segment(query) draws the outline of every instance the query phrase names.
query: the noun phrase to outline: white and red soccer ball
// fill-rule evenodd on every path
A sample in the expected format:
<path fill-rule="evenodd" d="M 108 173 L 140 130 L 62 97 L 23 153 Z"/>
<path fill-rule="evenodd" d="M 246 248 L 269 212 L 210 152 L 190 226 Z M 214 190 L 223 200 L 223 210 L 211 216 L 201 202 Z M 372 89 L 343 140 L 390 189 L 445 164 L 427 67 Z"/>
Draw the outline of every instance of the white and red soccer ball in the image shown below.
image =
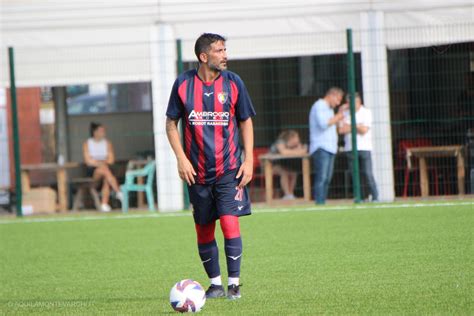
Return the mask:
<path fill-rule="evenodd" d="M 197 282 L 189 279 L 185 279 L 175 284 L 172 288 L 170 292 L 170 303 L 172 307 L 175 311 L 183 313 L 186 312 L 198 312 L 202 309 L 205 304 L 206 300 L 205 292 L 202 286 Z"/>

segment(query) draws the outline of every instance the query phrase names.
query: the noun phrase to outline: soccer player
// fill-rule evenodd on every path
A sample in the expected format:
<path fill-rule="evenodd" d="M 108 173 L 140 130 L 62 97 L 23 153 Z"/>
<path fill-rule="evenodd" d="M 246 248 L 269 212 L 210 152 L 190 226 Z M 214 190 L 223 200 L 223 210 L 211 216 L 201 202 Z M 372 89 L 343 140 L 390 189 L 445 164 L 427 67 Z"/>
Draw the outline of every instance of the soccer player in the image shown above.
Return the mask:
<path fill-rule="evenodd" d="M 190 199 L 192 204 L 199 254 L 211 284 L 206 293 L 207 298 L 225 297 L 225 293 L 221 278 L 218 247 L 214 235 L 216 222 L 218 218 L 225 239 L 224 244 L 228 274 L 228 285 L 227 298 L 236 299 L 241 297 L 239 280 L 242 254 L 242 243 L 238 217 L 251 214 L 251 210 L 249 197 L 246 186 L 252 178 L 253 168 L 253 125 L 252 121 L 255 111 L 245 85 L 238 75 L 227 70 L 227 55 L 224 37 L 216 34 L 204 33 L 195 42 L 195 53 L 199 62 L 199 67 L 180 74 L 173 85 L 166 114 L 166 129 L 168 138 L 178 161 L 178 171 L 181 178 L 187 182 Z M 178 127 L 178 120 L 182 120 L 184 137 L 184 149 L 181 143 Z M 244 158 L 241 162 L 242 147 L 239 141 L 239 131 L 242 141 Z"/>

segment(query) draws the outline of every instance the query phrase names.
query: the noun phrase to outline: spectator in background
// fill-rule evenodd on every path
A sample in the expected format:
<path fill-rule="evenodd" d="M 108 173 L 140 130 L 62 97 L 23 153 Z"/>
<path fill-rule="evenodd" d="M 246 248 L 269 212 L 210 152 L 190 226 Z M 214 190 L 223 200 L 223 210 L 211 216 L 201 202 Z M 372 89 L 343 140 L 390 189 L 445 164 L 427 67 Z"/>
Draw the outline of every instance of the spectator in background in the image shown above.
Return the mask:
<path fill-rule="evenodd" d="M 302 144 L 298 133 L 294 130 L 286 130 L 281 132 L 276 141 L 271 145 L 270 152 L 273 154 L 278 154 L 289 157 L 307 154 L 307 146 Z M 283 199 L 286 200 L 291 200 L 295 199 L 294 192 L 297 179 L 297 174 L 294 160 L 283 159 L 275 161 L 274 166 L 274 172 L 280 176 L 280 184 L 284 194 Z"/>
<path fill-rule="evenodd" d="M 338 134 L 336 126 L 344 117 L 343 111 L 346 109 L 341 106 L 335 115 L 333 110 L 341 103 L 344 93 L 341 88 L 331 87 L 327 92 L 324 97 L 316 101 L 312 107 L 309 115 L 310 135 L 310 153 L 312 157 L 315 175 L 314 180 L 314 197 L 317 204 L 324 204 L 327 197 L 329 184 L 332 178 L 335 154 L 337 153 Z"/>
<path fill-rule="evenodd" d="M 372 169 L 372 161 L 371 157 L 372 145 L 372 134 L 371 130 L 372 124 L 372 112 L 363 105 L 360 95 L 356 92 L 355 97 L 355 107 L 356 115 L 355 115 L 357 135 L 357 148 L 359 159 L 360 173 L 367 181 L 372 199 L 372 201 L 378 201 L 378 191 Z M 344 113 L 344 120 L 340 122 L 339 129 L 339 133 L 343 135 L 345 144 L 344 150 L 348 160 L 348 167 L 350 172 L 352 173 L 353 167 L 353 162 L 351 132 L 351 120 L 350 111 L 346 110 Z M 346 99 L 347 104 L 344 106 L 348 109 L 349 105 L 348 105 L 350 96 L 348 95 Z"/>
<path fill-rule="evenodd" d="M 118 200 L 122 201 L 122 195 L 117 180 L 110 169 L 115 160 L 113 146 L 106 138 L 105 127 L 99 123 L 90 123 L 90 138 L 83 143 L 83 153 L 84 161 L 87 167 L 87 175 L 97 181 L 102 181 L 102 192 L 101 210 L 104 212 L 108 212 L 112 210 L 109 204 L 110 188 L 112 188 Z"/>

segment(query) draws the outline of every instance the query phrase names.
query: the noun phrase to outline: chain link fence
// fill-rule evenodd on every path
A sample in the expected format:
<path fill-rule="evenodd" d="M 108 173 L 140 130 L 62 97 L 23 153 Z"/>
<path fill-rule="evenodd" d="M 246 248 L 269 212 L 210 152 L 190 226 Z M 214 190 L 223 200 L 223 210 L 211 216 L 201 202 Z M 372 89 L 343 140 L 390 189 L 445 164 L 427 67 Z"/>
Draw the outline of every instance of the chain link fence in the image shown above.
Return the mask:
<path fill-rule="evenodd" d="M 95 209 L 105 192 L 100 184 L 90 184 L 84 162 L 84 143 L 90 136 L 90 123 L 101 123 L 106 128 L 107 138 L 113 145 L 115 156 L 112 171 L 119 183 L 123 183 L 126 170 L 139 167 L 156 158 L 158 170 L 177 168 L 171 160 L 160 159 L 165 134 L 157 122 L 164 119 L 163 105 L 157 106 L 169 93 L 166 88 L 172 84 L 171 75 L 165 80 L 158 76 L 164 72 L 176 75 L 176 56 L 183 55 L 183 70 L 198 67 L 193 58 L 193 39 L 182 39 L 182 55 L 176 52 L 176 41 L 167 39 L 165 43 L 139 38 L 135 42 L 107 43 L 61 47 L 14 47 L 19 121 L 19 140 L 14 140 L 12 133 L 10 90 L 5 88 L 0 95 L 1 192 L 13 192 L 15 181 L 13 143 L 19 141 L 23 174 L 23 191 L 33 209 L 41 199 L 47 200 L 40 208 L 54 208 Z M 472 148 L 474 121 L 474 42 L 464 40 L 474 27 L 471 23 L 451 26 L 452 32 L 440 31 L 436 43 L 424 42 L 425 35 L 433 30 L 420 27 L 354 31 L 355 85 L 364 105 L 372 111 L 373 167 L 376 181 L 381 190 L 396 197 L 439 196 L 471 193 Z M 346 32 L 315 32 L 310 34 L 228 39 L 229 70 L 240 74 L 248 89 L 257 113 L 254 123 L 256 160 L 254 181 L 250 186 L 252 199 L 257 202 L 265 201 L 265 180 L 263 166 L 259 163 L 258 155 L 267 152 L 283 131 L 295 130 L 304 144 L 309 143 L 309 113 L 312 106 L 331 86 L 348 90 Z M 334 172 L 329 191 L 329 199 L 353 199 L 351 174 L 344 151 L 345 141 L 343 136 L 339 136 Z M 303 178 L 300 160 L 294 160 L 291 167 L 297 174 L 295 197 L 303 197 Z M 283 196 L 279 175 L 275 175 L 272 198 L 279 199 Z M 2 83 L 7 87 L 8 75 L 8 59 L 2 53 Z M 140 194 L 132 194 L 131 205 L 146 208 L 144 197 Z M 362 175 L 362 197 L 368 200 L 370 193 Z M 112 193 L 111 206 L 118 209 L 120 205 Z M 1 199 L 3 204 L 12 204 L 13 196 Z M 155 185 L 154 189 L 160 206 L 160 188 Z M 58 170 L 67 169 L 65 178 Z M 66 168 L 47 164 L 70 165 Z M 158 171 L 157 177 L 166 176 Z"/>

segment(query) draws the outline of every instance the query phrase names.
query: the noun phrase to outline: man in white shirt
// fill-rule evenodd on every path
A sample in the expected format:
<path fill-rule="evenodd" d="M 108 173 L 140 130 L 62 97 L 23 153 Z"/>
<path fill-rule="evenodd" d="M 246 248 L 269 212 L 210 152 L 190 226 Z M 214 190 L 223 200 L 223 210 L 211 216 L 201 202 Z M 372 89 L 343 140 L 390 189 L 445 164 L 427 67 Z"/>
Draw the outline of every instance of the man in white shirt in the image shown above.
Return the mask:
<path fill-rule="evenodd" d="M 356 124 L 357 136 L 357 147 L 359 159 L 360 174 L 366 178 L 372 197 L 372 201 L 378 201 L 378 192 L 374 176 L 373 175 L 371 153 L 373 145 L 372 144 L 372 133 L 371 129 L 372 125 L 372 114 L 370 110 L 363 105 L 360 95 L 356 92 L 355 97 Z M 348 160 L 348 165 L 350 172 L 352 172 L 353 162 L 352 148 L 351 131 L 351 122 L 350 111 L 345 111 L 343 119 L 339 126 L 339 133 L 344 135 L 344 139 L 345 145 L 344 150 Z M 346 101 L 349 102 L 349 95 Z"/>

